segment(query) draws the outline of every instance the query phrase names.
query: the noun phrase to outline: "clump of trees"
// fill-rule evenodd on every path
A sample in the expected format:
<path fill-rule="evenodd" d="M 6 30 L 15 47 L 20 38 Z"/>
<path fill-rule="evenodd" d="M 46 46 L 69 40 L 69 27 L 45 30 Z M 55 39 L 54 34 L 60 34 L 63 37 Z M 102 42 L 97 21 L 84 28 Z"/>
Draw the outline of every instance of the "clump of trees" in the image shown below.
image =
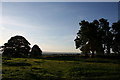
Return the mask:
<path fill-rule="evenodd" d="M 113 23 L 112 26 L 110 26 L 108 21 L 106 19 L 102 18 L 98 20 L 94 20 L 93 22 L 89 22 L 84 20 L 79 23 L 80 27 L 80 29 L 77 34 L 76 39 L 73 41 L 75 41 L 76 49 L 80 49 L 82 52 L 83 54 L 84 52 L 85 56 L 88 56 L 88 53 L 91 53 L 93 58 L 96 52 L 96 55 L 101 56 L 99 55 L 110 54 L 114 52 L 114 54 L 119 54 L 120 56 L 120 21 Z"/>
<path fill-rule="evenodd" d="M 34 45 L 32 48 L 30 57 L 31 56 L 32 57 L 38 57 L 42 55 L 42 51 L 39 47 L 38 45 Z"/>
<path fill-rule="evenodd" d="M 31 44 L 22 36 L 17 36 L 19 35 L 12 37 L 8 40 L 8 42 L 4 44 L 1 48 L 1 49 L 3 52 L 2 56 L 3 54 L 3 56 L 14 57 L 29 57 L 30 54 L 31 56 L 32 57 L 38 57 L 38 56 L 42 55 L 42 51 L 41 50 L 38 46 L 33 49 L 32 47 L 32 51 L 30 46 Z M 35 50 L 35 48 L 38 49 L 40 50 Z M 33 55 L 36 53 L 37 55 Z M 38 55 L 39 53 L 40 55 Z"/>

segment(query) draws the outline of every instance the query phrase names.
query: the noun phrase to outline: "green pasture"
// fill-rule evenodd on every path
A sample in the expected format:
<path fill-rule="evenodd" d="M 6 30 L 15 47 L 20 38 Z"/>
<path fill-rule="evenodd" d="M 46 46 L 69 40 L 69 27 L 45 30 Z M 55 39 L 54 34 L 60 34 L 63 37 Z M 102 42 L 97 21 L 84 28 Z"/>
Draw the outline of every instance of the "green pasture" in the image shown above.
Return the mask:
<path fill-rule="evenodd" d="M 120 60 L 118 59 L 112 59 L 94 58 L 89 58 L 71 57 L 45 57 L 45 56 L 38 59 L 39 58 L 13 58 L 3 57 L 2 62 L 2 80 L 120 80 Z"/>

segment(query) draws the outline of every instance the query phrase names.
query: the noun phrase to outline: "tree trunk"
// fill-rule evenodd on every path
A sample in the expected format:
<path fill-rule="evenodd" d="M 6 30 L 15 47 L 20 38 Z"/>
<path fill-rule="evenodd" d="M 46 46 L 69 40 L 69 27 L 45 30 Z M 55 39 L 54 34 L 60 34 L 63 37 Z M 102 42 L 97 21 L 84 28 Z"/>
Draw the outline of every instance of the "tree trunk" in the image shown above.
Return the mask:
<path fill-rule="evenodd" d="M 110 54 L 110 45 L 108 43 L 107 48 L 107 54 Z"/>
<path fill-rule="evenodd" d="M 88 58 L 89 57 L 88 53 L 85 53 L 85 58 Z"/>
<path fill-rule="evenodd" d="M 96 50 L 97 56 L 103 56 L 104 54 L 104 50 L 102 46 L 102 45 L 103 44 L 99 45 L 98 49 Z"/>
<path fill-rule="evenodd" d="M 94 58 L 95 54 L 93 50 L 92 53 L 91 57 Z"/>

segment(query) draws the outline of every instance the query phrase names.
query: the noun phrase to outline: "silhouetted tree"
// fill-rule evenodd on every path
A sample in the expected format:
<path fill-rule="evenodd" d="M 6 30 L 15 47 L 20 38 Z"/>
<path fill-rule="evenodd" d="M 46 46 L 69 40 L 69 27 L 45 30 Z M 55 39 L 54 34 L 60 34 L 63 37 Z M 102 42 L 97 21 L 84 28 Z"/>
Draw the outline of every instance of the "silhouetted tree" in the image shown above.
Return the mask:
<path fill-rule="evenodd" d="M 100 22 L 97 20 L 95 20 L 91 23 L 95 24 L 93 25 L 96 26 L 96 33 L 94 33 L 95 36 L 93 42 L 94 43 L 93 47 L 95 47 L 95 52 L 96 50 L 97 55 L 103 55 L 104 53 L 104 52 L 102 44 L 102 32 L 100 26 Z M 92 33 L 92 30 L 91 31 Z M 91 34 L 91 36 L 92 36 L 92 35 Z"/>
<path fill-rule="evenodd" d="M 95 50 L 96 52 L 96 44 L 97 40 L 96 42 L 97 35 L 97 31 L 98 27 L 99 26 L 95 25 L 95 22 L 90 23 L 87 21 L 84 20 L 80 22 L 79 25 L 81 26 L 79 32 L 78 31 L 77 36 L 75 40 L 76 45 L 76 49 L 79 48 L 80 48 L 80 49 L 84 54 L 85 52 L 85 56 L 88 56 L 87 52 L 88 53 L 90 53 L 91 50 L 92 54 L 92 58 L 94 55 Z"/>
<path fill-rule="evenodd" d="M 88 41 L 87 34 L 86 36 L 87 32 L 89 23 L 87 21 L 83 20 L 84 21 L 80 21 L 82 22 L 78 24 L 81 26 L 79 32 L 78 31 L 77 36 L 75 40 L 74 40 L 76 44 L 76 49 L 78 49 L 78 48 L 84 53 L 85 53 L 86 58 L 88 55 L 88 53 L 86 53 L 89 51 L 89 47 L 86 46 L 86 44 Z M 87 51 L 86 50 L 87 48 Z"/>
<path fill-rule="evenodd" d="M 39 47 L 38 45 L 35 45 L 32 47 L 31 54 L 30 53 L 31 57 L 40 57 L 42 55 L 42 51 Z"/>
<path fill-rule="evenodd" d="M 18 57 L 27 57 L 29 53 L 30 47 L 29 45 L 31 44 L 22 36 L 15 36 L 13 37 L 12 37 L 8 40 L 7 44 L 6 42 L 2 48 L 4 49 L 2 49 L 3 53 L 3 56 Z"/>
<path fill-rule="evenodd" d="M 112 41 L 112 34 L 110 30 L 109 24 L 106 19 L 102 19 L 104 18 L 100 19 L 99 21 L 97 20 L 92 21 L 94 22 L 89 23 L 89 22 L 84 20 L 79 23 L 80 27 L 80 29 L 78 33 L 77 32 L 77 36 L 75 40 L 76 48 L 76 49 L 80 48 L 81 51 L 85 52 L 92 52 L 92 57 L 94 57 L 94 55 L 95 51 L 98 55 L 100 55 L 104 54 L 104 50 L 106 50 L 108 54 L 109 52 L 110 54 L 110 49 Z M 88 55 L 87 53 L 85 54 Z"/>
<path fill-rule="evenodd" d="M 116 54 L 120 54 L 120 21 L 119 21 L 115 23 L 113 23 L 112 28 L 114 37 L 113 35 L 113 43 L 112 48 L 113 52 L 118 53 Z"/>
<path fill-rule="evenodd" d="M 103 18 L 99 20 L 100 24 L 100 29 L 101 33 L 99 34 L 101 34 L 103 49 L 104 47 L 105 53 L 106 53 L 110 54 L 110 50 L 112 43 L 111 45 L 113 37 L 113 36 L 110 30 L 109 23 L 106 19 Z"/>

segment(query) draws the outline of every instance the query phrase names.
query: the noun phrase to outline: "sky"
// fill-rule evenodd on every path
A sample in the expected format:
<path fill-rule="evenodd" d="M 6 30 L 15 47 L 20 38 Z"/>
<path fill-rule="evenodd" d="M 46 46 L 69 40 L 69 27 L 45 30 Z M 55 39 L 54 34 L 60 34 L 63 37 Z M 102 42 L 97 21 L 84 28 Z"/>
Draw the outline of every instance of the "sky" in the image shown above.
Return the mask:
<path fill-rule="evenodd" d="M 74 40 L 79 29 L 80 28 L 79 23 L 80 21 L 85 20 L 89 21 L 90 22 L 96 19 L 105 18 L 106 20 L 107 18 L 110 23 L 116 22 L 118 19 L 118 7 L 117 2 L 3 2 L 2 5 L 2 12 L 1 10 L 2 16 L 2 21 L 0 18 L 0 22 L 2 22 L 2 26 L 0 28 L 0 36 L 2 36 L 0 40 L 0 45 L 2 45 L 8 41 L 11 37 L 18 35 L 20 35 L 24 37 L 31 43 L 31 47 L 35 44 L 37 44 L 43 51 L 48 52 L 81 52 L 77 49 L 75 49 L 75 45 Z"/>
<path fill-rule="evenodd" d="M 0 0 L 3 2 L 29 2 L 27 1 L 32 2 L 118 2 L 120 0 Z"/>

